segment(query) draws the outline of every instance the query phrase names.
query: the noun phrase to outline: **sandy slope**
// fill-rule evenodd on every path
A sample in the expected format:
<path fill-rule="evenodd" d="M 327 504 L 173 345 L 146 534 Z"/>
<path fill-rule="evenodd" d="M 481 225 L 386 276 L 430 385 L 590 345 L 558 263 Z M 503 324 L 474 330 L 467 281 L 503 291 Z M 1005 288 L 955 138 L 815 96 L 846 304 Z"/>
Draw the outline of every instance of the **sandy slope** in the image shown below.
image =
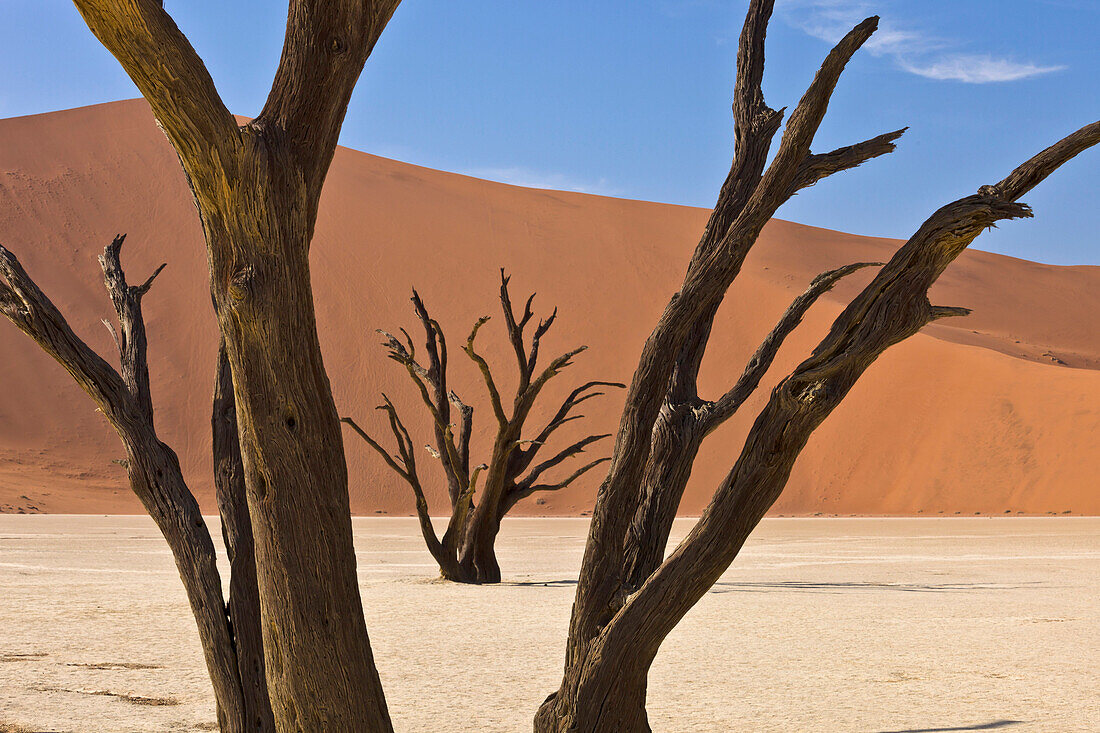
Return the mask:
<path fill-rule="evenodd" d="M 380 432 L 381 424 L 371 410 L 383 388 L 395 397 L 411 424 L 423 426 L 417 403 L 395 366 L 383 358 L 372 329 L 412 325 L 407 293 L 416 284 L 456 345 L 454 386 L 470 401 L 483 402 L 483 388 L 457 348 L 477 315 L 496 312 L 497 266 L 511 270 L 515 294 L 536 288 L 540 307 L 561 306 L 558 326 L 545 343 L 547 353 L 584 343 L 593 347 L 548 390 L 556 400 L 581 379 L 629 379 L 641 344 L 681 275 L 707 214 L 699 209 L 513 187 L 417 167 L 341 148 L 325 189 L 312 259 L 321 338 L 339 406 Z M 780 513 L 1100 513 L 1100 328 L 1100 268 L 1049 266 L 973 251 L 954 264 L 933 293 L 937 303 L 974 307 L 974 316 L 937 325 L 883 357 L 811 441 L 776 511 Z M 130 234 L 123 260 L 136 279 L 164 260 L 170 263 L 146 301 L 159 429 L 180 454 L 191 482 L 210 509 L 208 410 L 215 340 L 199 226 L 177 160 L 141 100 L 0 121 L 0 235 L 88 340 L 107 355 L 110 342 L 100 320 L 110 313 L 94 257 L 117 231 Z M 6 322 L 0 324 L 0 511 L 127 512 L 139 510 L 123 483 L 118 441 L 64 372 Z M 857 260 L 886 260 L 899 243 L 832 232 L 776 220 L 769 225 L 724 308 L 704 369 L 703 386 L 712 395 L 727 386 L 790 299 L 822 269 Z M 409 513 L 408 493 L 353 436 L 348 445 L 354 508 L 360 512 Z M 698 463 L 683 509 L 696 513 L 732 462 L 766 389 L 729 426 L 711 438 Z M 822 302 L 781 354 L 770 383 L 807 353 L 866 273 Z M 590 506 L 594 479 L 520 509 L 538 513 L 577 514 Z M 613 432 L 620 402 L 616 397 L 586 403 L 591 431 Z M 498 318 L 486 327 L 485 349 L 507 375 L 510 364 Z"/>
<path fill-rule="evenodd" d="M 648 708 L 654 730 L 678 733 L 721 731 L 871 733 L 997 729 L 1012 733 L 1082 733 L 1095 730 L 1100 711 L 1094 676 L 1100 657 L 1095 630 L 1100 622 L 1100 520 L 1093 518 L 975 518 L 943 519 L 774 519 L 763 522 L 737 561 L 664 642 L 650 677 Z M 0 516 L 0 721 L 58 733 L 123 733 L 210 730 L 215 715 L 197 637 L 170 554 L 151 521 L 144 517 Z M 502 733 L 528 732 L 535 708 L 559 682 L 565 638 L 587 523 L 581 519 L 526 518 L 505 522 L 500 545 L 505 582 L 497 586 L 473 587 L 440 583 L 412 519 L 368 517 L 354 523 L 366 620 L 397 732 Z M 690 523 L 681 520 L 673 534 L 681 537 Z"/>

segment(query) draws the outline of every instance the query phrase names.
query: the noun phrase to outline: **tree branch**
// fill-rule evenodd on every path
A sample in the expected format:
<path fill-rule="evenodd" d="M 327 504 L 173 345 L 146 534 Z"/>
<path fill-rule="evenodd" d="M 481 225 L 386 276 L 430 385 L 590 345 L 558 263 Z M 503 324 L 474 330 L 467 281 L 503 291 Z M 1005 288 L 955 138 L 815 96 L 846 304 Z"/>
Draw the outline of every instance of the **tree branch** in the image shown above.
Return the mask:
<path fill-rule="evenodd" d="M 91 31 L 114 56 L 151 106 L 156 119 L 177 151 L 187 173 L 192 179 L 208 182 L 234 160 L 233 152 L 239 140 L 238 125 L 223 103 L 207 70 L 191 45 L 159 2 L 152 0 L 74 0 L 75 5 Z M 195 187 L 196 196 L 201 196 L 205 186 Z"/>
<path fill-rule="evenodd" d="M 429 361 L 429 368 L 420 374 L 432 387 L 433 395 L 427 403 L 434 419 L 433 432 L 448 484 L 448 493 L 453 506 L 469 477 L 468 443 L 472 420 L 473 410 L 462 402 L 454 392 L 448 390 L 448 352 L 445 335 L 439 323 L 431 317 L 419 295 L 414 289 L 412 298 L 415 312 L 425 331 L 425 346 Z M 460 412 L 460 430 L 459 445 L 456 447 L 451 426 L 451 410 L 453 404 Z M 427 396 L 426 390 L 421 387 L 422 398 Z"/>
<path fill-rule="evenodd" d="M 350 417 L 342 417 L 340 421 L 350 426 L 370 447 L 371 447 L 382 457 L 390 468 L 408 482 L 410 479 L 409 474 L 404 467 L 398 464 L 396 459 L 381 445 L 376 441 L 367 433 Z M 400 443 L 400 435 L 398 439 Z"/>
<path fill-rule="evenodd" d="M 577 479 L 596 466 L 611 461 L 610 457 L 602 457 L 582 466 L 560 482 L 549 484 L 516 485 L 503 497 L 501 505 L 501 517 L 506 514 L 521 500 L 528 497 L 537 492 L 560 490 L 567 487 Z"/>
<path fill-rule="evenodd" d="M 544 444 L 553 432 L 566 420 L 569 413 L 573 408 L 589 399 L 605 395 L 602 391 L 588 392 L 593 387 L 608 387 L 625 389 L 626 385 L 618 382 L 600 381 L 590 381 L 576 388 L 569 394 L 553 417 L 533 441 L 539 444 Z"/>
<path fill-rule="evenodd" d="M 530 447 L 524 450 L 516 457 L 515 470 L 517 474 L 525 470 L 530 464 L 540 448 L 546 444 L 551 436 L 559 427 L 572 420 L 581 419 L 583 415 L 569 415 L 573 408 L 589 399 L 604 395 L 601 391 L 587 392 L 594 387 L 601 386 L 620 388 L 625 388 L 624 384 L 615 382 L 597 381 L 590 381 L 574 389 L 567 397 L 557 411 L 535 438 L 529 441 Z"/>
<path fill-rule="evenodd" d="M 458 436 L 455 449 L 459 462 L 458 469 L 463 476 L 468 476 L 470 471 L 469 463 L 470 459 L 470 440 L 474 411 L 472 407 L 465 404 L 455 392 L 451 391 L 448 396 L 449 401 L 458 409 L 460 415 Z"/>
<path fill-rule="evenodd" d="M 855 53 L 877 29 L 878 17 L 873 15 L 856 26 L 831 50 L 789 119 L 776 154 L 744 208 L 730 227 L 727 236 L 742 241 L 745 233 L 753 233 L 752 240 L 782 202 L 790 196 L 792 184 L 800 168 L 810 153 L 810 146 L 823 119 L 836 84 L 847 63 Z"/>
<path fill-rule="evenodd" d="M 318 193 L 335 149 L 347 106 L 357 80 L 379 37 L 401 0 L 290 0 L 283 50 L 271 90 L 263 109 L 252 125 L 258 130 L 282 132 L 298 154 L 297 159 L 303 170 L 309 190 Z"/>
<path fill-rule="evenodd" d="M 994 195 L 1010 201 L 1016 201 L 1041 182 L 1060 166 L 1086 149 L 1096 144 L 1100 133 L 1100 120 L 1080 129 L 1047 148 L 1019 166 L 1005 178 L 994 186 Z"/>
<path fill-rule="evenodd" d="M 529 374 L 533 374 L 537 364 L 540 344 L 541 339 L 553 324 L 556 318 L 557 312 L 556 306 L 549 317 L 540 321 L 533 335 L 528 357 L 527 360 L 527 370 Z"/>
<path fill-rule="evenodd" d="M 84 391 L 88 393 L 115 428 L 120 429 L 127 418 L 133 398 L 128 385 L 116 371 L 73 332 L 64 317 L 25 271 L 13 253 L 0 244 L 0 311 L 19 328 L 65 368 Z"/>
<path fill-rule="evenodd" d="M 734 91 L 733 111 L 736 125 L 735 133 L 738 140 L 745 142 L 743 136 L 737 130 L 747 133 L 762 116 L 769 116 L 770 111 L 765 104 L 762 89 L 762 82 L 765 65 L 765 43 L 767 27 L 774 8 L 774 0 L 751 0 L 740 36 L 736 65 L 737 72 Z"/>
<path fill-rule="evenodd" d="M 516 481 L 516 485 L 522 487 L 531 487 L 541 474 L 565 461 L 573 456 L 583 452 L 586 447 L 601 440 L 611 437 L 611 433 L 588 436 L 566 447 L 549 459 L 538 464 L 532 468 L 528 475 L 521 480 Z"/>
<path fill-rule="evenodd" d="M 474 324 L 464 349 L 467 354 L 479 367 L 488 390 L 495 417 L 501 426 L 507 425 L 508 419 L 504 412 L 499 391 L 492 376 L 488 363 L 474 350 L 474 341 L 479 330 L 491 317 L 483 316 Z"/>
<path fill-rule="evenodd" d="M 523 337 L 523 331 L 526 325 L 533 316 L 531 306 L 534 297 L 533 293 L 527 300 L 521 320 L 517 322 L 515 316 L 508 289 L 510 277 L 506 275 L 504 268 L 501 269 L 500 299 L 508 336 L 517 360 L 519 376 L 519 386 L 517 391 L 525 390 L 530 382 L 531 374 L 528 364 Z"/>
<path fill-rule="evenodd" d="M 516 402 L 527 401 L 533 402 L 538 393 L 547 382 L 571 364 L 574 357 L 588 349 L 585 344 L 561 355 L 551 362 L 519 398 Z"/>
<path fill-rule="evenodd" d="M 443 414 L 449 411 L 448 403 L 444 393 L 440 392 L 438 377 L 416 361 L 411 339 L 405 331 L 401 329 L 407 340 L 407 345 L 388 332 L 378 328 L 378 332 L 386 337 L 387 356 L 405 367 L 410 378 L 416 386 L 422 400 L 432 416 L 434 425 L 441 430 L 447 426 L 449 415 Z M 425 382 L 432 384 L 438 400 L 433 400 Z"/>
<path fill-rule="evenodd" d="M 75 334 L 58 309 L 38 287 L 10 251 L 0 245 L 0 311 L 66 369 L 99 408 L 120 437 L 127 450 L 127 467 L 131 488 L 156 523 L 171 550 L 199 629 L 205 660 L 213 684 L 220 728 L 239 732 L 254 726 L 254 719 L 244 720 L 245 705 L 237 652 L 229 626 L 214 547 L 197 503 L 184 480 L 177 455 L 156 434 L 148 391 L 145 333 L 139 302 L 142 288 L 129 287 L 118 261 L 121 236 L 106 248 L 103 260 L 106 281 L 129 339 L 119 338 L 124 378 Z"/>
<path fill-rule="evenodd" d="M 391 468 L 408 483 L 414 495 L 416 511 L 421 531 L 430 552 L 440 564 L 444 555 L 443 547 L 432 524 L 428 504 L 417 471 L 413 443 L 394 406 L 387 396 L 383 395 L 384 404 L 375 408 L 387 413 L 391 429 L 398 445 L 399 456 L 394 456 L 362 429 L 352 418 L 344 417 L 340 420 L 349 426 L 382 457 Z"/>
<path fill-rule="evenodd" d="M 414 288 L 411 300 L 414 306 L 414 311 L 420 321 L 425 332 L 425 347 L 429 357 L 429 365 L 424 375 L 438 391 L 445 395 L 447 391 L 446 386 L 446 371 L 447 353 L 445 337 L 439 324 L 430 317 L 418 292 Z"/>
<path fill-rule="evenodd" d="M 773 10 L 774 0 L 751 0 L 739 40 L 733 105 L 734 129 L 734 155 L 730 170 L 721 188 L 715 205 L 693 257 L 689 271 L 724 239 L 733 223 L 756 188 L 767 161 L 771 143 L 783 119 L 783 110 L 775 111 L 766 105 L 761 87 L 765 60 L 765 42 L 767 26 Z"/>
<path fill-rule="evenodd" d="M 870 18 L 859 25 L 830 52 L 789 121 L 775 158 L 761 177 L 770 143 L 782 116 L 767 110 L 758 86 L 762 74 L 764 34 L 773 3 L 768 0 L 752 1 L 739 45 L 735 113 L 738 153 L 679 291 L 671 298 L 644 347 L 628 391 L 609 471 L 598 492 L 570 626 L 570 649 L 578 652 L 566 662 L 570 670 L 583 656 L 582 650 L 607 624 L 623 599 L 622 573 L 629 525 L 638 504 L 643 475 L 650 456 L 651 436 L 678 364 L 689 364 L 701 357 L 712 318 L 765 224 L 784 201 L 799 167 L 810 152 L 810 145 L 825 112 L 832 92 L 847 61 L 875 30 L 877 18 Z M 682 353 L 693 333 L 700 335 L 695 348 Z"/>
<path fill-rule="evenodd" d="M 147 339 L 141 306 L 141 299 L 148 291 L 157 275 L 164 269 L 167 263 L 160 265 L 140 287 L 128 285 L 120 260 L 120 252 L 126 235 L 117 235 L 98 259 L 103 271 L 107 290 L 118 317 L 121 331 L 116 337 L 120 355 L 121 375 L 131 393 L 143 408 L 151 414 L 153 410 L 146 353 L 147 349 Z"/>
<path fill-rule="evenodd" d="M 836 172 L 858 166 L 862 161 L 894 150 L 893 143 L 905 130 L 893 132 L 821 155 L 810 155 L 810 145 L 823 117 L 836 84 L 848 60 L 875 30 L 877 18 L 869 18 L 854 29 L 830 52 L 792 116 L 771 166 L 763 173 L 769 147 L 782 115 L 766 107 L 759 88 L 763 65 L 763 43 L 771 2 L 751 4 L 742 37 L 738 63 L 738 86 L 735 90 L 735 129 L 737 156 L 691 264 L 681 293 L 699 288 L 708 291 L 704 298 L 692 292 L 687 299 L 704 304 L 700 312 L 684 319 L 689 330 L 677 356 L 667 397 L 680 403 L 698 400 L 697 377 L 722 295 L 740 272 L 740 267 L 765 224 L 796 191 Z"/>
<path fill-rule="evenodd" d="M 941 306 L 932 306 L 930 316 L 930 320 L 936 320 L 949 317 L 954 317 L 967 316 L 972 312 L 971 309 L 963 307 Z"/>
<path fill-rule="evenodd" d="M 809 155 L 803 160 L 791 185 L 788 197 L 792 196 L 799 190 L 813 185 L 820 180 L 835 173 L 855 168 L 868 160 L 893 152 L 896 148 L 895 142 L 905 133 L 908 128 L 903 128 L 856 144 L 836 149 L 828 153 Z"/>
<path fill-rule="evenodd" d="M 700 430 L 705 434 L 710 433 L 731 417 L 755 390 L 768 370 L 785 339 L 801 322 L 805 314 L 821 296 L 830 290 L 842 278 L 865 267 L 879 266 L 884 263 L 855 263 L 828 271 L 817 276 L 806 290 L 794 300 L 751 358 L 741 376 L 732 388 L 717 400 L 704 408 L 699 419 Z"/>

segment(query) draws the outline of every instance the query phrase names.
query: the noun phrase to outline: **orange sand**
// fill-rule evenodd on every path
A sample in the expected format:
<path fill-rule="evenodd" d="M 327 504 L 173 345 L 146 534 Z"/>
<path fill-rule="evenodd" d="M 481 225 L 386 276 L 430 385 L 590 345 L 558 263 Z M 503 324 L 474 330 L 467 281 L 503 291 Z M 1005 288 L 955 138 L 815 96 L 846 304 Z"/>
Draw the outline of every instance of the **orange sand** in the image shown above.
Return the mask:
<path fill-rule="evenodd" d="M 421 408 L 399 369 L 385 359 L 373 329 L 414 325 L 407 294 L 416 285 L 454 345 L 453 385 L 467 401 L 484 406 L 483 386 L 458 348 L 476 316 L 497 313 L 497 267 L 511 271 L 514 297 L 534 288 L 538 308 L 560 307 L 558 324 L 543 343 L 547 354 L 588 343 L 576 366 L 550 384 L 539 422 L 574 384 L 591 378 L 629 380 L 642 342 L 681 276 L 708 213 L 700 209 L 509 186 L 414 166 L 340 148 L 324 191 L 312 260 L 321 341 L 339 407 L 379 435 L 386 434 L 373 408 L 382 389 L 393 395 L 413 429 L 425 427 Z M 981 252 L 968 252 L 945 275 L 932 293 L 935 303 L 973 307 L 974 315 L 936 325 L 885 355 L 812 439 L 775 511 L 783 514 L 1100 513 L 1100 328 L 1100 268 L 1049 266 Z M 82 336 L 106 356 L 114 348 L 99 319 L 112 315 L 95 257 L 116 232 L 129 233 L 123 261 L 136 280 L 164 260 L 170 264 L 146 300 L 159 431 L 180 454 L 187 478 L 207 509 L 212 510 L 208 416 L 216 341 L 199 223 L 176 158 L 142 101 L 126 101 L 0 122 L 0 241 L 13 250 Z M 0 511 L 139 513 L 115 459 L 123 454 L 116 437 L 67 374 L 5 320 L 0 326 Z M 768 226 L 720 316 L 702 378 L 703 393 L 713 396 L 733 382 L 751 352 L 789 302 L 818 271 L 856 260 L 887 260 L 899 242 L 849 235 L 776 220 Z M 821 302 L 784 349 L 762 391 L 703 450 L 682 508 L 697 513 L 734 460 L 746 429 L 775 380 L 807 354 L 842 305 L 871 275 L 862 272 Z M 413 507 L 408 491 L 355 436 L 347 435 L 354 511 L 406 515 Z M 598 476 L 591 475 L 568 490 L 519 505 L 521 514 L 576 514 L 589 508 Z M 498 317 L 484 329 L 483 348 L 507 385 L 512 364 Z M 614 432 L 621 396 L 585 403 L 591 432 Z M 482 407 L 474 418 L 477 444 L 487 441 L 488 412 Z M 440 512 L 444 493 L 436 487 L 428 497 Z"/>

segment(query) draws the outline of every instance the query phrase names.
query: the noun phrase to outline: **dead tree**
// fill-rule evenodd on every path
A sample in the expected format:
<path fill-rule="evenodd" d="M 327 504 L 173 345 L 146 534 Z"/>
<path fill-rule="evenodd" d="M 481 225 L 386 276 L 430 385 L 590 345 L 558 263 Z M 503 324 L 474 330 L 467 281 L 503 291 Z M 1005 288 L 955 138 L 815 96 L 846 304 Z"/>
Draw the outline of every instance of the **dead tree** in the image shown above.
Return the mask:
<path fill-rule="evenodd" d="M 200 58 L 158 0 L 75 0 L 75 5 L 94 34 L 115 57 L 140 90 L 179 157 L 196 202 L 207 245 L 211 290 L 232 383 L 244 479 L 225 482 L 234 491 L 244 487 L 252 530 L 266 676 L 276 727 L 280 730 L 339 730 L 388 731 L 392 729 L 370 646 L 357 582 L 345 462 L 340 425 L 318 343 L 308 260 L 321 191 L 336 145 L 347 104 L 362 68 L 400 0 L 290 0 L 283 51 L 266 104 L 255 120 L 240 126 L 226 108 Z M 166 507 L 177 516 L 183 509 Z"/>
<path fill-rule="evenodd" d="M 240 474 L 239 453 L 215 446 L 219 477 L 217 482 L 223 529 L 233 566 L 229 606 L 224 603 L 213 543 L 196 501 L 184 480 L 176 453 L 159 439 L 155 430 L 146 351 L 147 339 L 141 303 L 164 264 L 139 286 L 129 286 L 119 259 L 124 236 L 117 236 L 100 258 L 107 289 L 118 318 L 119 329 L 106 320 L 118 349 L 121 370 L 116 370 L 73 332 L 64 317 L 29 276 L 12 253 L 0 245 L 0 311 L 66 369 L 84 391 L 88 393 L 121 438 L 127 453 L 126 465 L 131 487 L 159 528 L 170 547 L 198 625 L 206 663 L 213 685 L 221 731 L 274 731 L 274 727 L 266 689 L 255 584 L 246 580 L 255 576 L 250 522 L 225 501 L 224 478 Z M 226 410 L 215 407 L 215 422 L 221 424 L 225 433 L 236 432 L 231 396 Z"/>
<path fill-rule="evenodd" d="M 566 423 L 584 417 L 571 411 L 586 400 L 603 395 L 599 388 L 624 388 L 623 384 L 593 380 L 574 389 L 544 427 L 530 440 L 521 439 L 525 424 L 542 388 L 587 347 L 570 350 L 538 371 L 539 343 L 555 321 L 557 310 L 537 323 L 528 345 L 524 332 L 534 317 L 531 294 L 518 321 L 508 291 L 509 278 L 501 271 L 500 299 L 508 338 L 516 357 L 518 380 L 510 416 L 507 412 L 489 364 L 474 348 L 475 337 L 490 317 L 484 316 L 475 323 L 463 350 L 478 367 L 486 386 L 497 426 L 490 461 L 471 468 L 470 445 L 474 410 L 448 387 L 448 350 L 442 327 L 429 314 L 415 289 L 412 297 L 413 309 L 425 332 L 426 365 L 419 363 L 411 336 L 401 328 L 402 339 L 382 330 L 389 358 L 404 366 L 432 419 L 435 446 L 425 446 L 441 463 L 446 479 L 451 511 L 447 527 L 441 539 L 434 529 L 417 467 L 414 443 L 391 400 L 385 395 L 378 409 L 385 412 L 398 449 L 393 454 L 364 431 L 352 418 L 343 418 L 413 490 L 421 532 L 445 579 L 467 583 L 496 583 L 501 579 L 495 552 L 495 540 L 503 517 L 522 499 L 539 492 L 560 490 L 609 458 L 601 458 L 586 463 L 561 480 L 541 481 L 544 473 L 581 454 L 588 447 L 611 436 L 607 434 L 586 436 L 536 464 L 536 457 L 555 431 Z M 480 472 L 486 471 L 486 483 L 475 502 Z"/>
<path fill-rule="evenodd" d="M 1030 216 L 1030 209 L 1016 201 L 1068 159 L 1100 140 L 1100 122 L 1089 125 L 1032 158 L 999 183 L 950 204 L 933 214 L 846 308 L 810 357 L 779 383 L 750 430 L 739 456 L 694 528 L 667 559 L 662 560 L 670 526 L 700 440 L 736 410 L 758 383 L 779 345 L 811 302 L 847 269 L 824 274 L 791 307 L 732 388 L 714 401 L 697 395 L 697 374 L 718 307 L 765 223 L 789 196 L 825 177 L 890 151 L 901 130 L 824 154 L 811 154 L 810 146 L 844 65 L 877 28 L 877 17 L 862 21 L 833 48 L 790 118 L 770 166 L 767 153 L 783 116 L 766 105 L 761 90 L 765 30 L 772 10 L 772 0 L 752 0 L 740 40 L 734 106 L 735 160 L 679 291 L 672 298 L 645 345 L 628 392 L 607 476 L 599 489 L 573 608 L 562 684 L 541 706 L 534 723 L 538 733 L 573 731 L 648 731 L 645 703 L 648 670 L 664 638 L 731 564 L 748 536 L 782 492 L 794 462 L 813 430 L 834 410 L 858 378 L 885 349 L 911 336 L 934 319 L 967 314 L 965 308 L 932 306 L 926 294 L 939 275 L 981 232 L 999 220 Z"/>

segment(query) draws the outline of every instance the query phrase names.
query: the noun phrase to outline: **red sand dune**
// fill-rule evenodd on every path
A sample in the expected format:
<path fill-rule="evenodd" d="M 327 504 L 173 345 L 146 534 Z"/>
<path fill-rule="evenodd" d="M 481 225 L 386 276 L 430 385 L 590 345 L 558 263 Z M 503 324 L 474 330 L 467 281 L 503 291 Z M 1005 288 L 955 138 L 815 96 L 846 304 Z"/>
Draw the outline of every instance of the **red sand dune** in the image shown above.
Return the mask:
<path fill-rule="evenodd" d="M 375 329 L 414 325 L 407 294 L 415 284 L 454 345 L 454 385 L 469 403 L 486 404 L 477 373 L 457 348 L 477 315 L 497 313 L 498 266 L 512 273 L 514 298 L 534 288 L 538 308 L 560 307 L 558 323 L 545 342 L 545 354 L 585 343 L 592 348 L 548 388 L 542 416 L 577 382 L 595 378 L 628 381 L 644 339 L 682 274 L 708 213 L 700 209 L 509 186 L 418 167 L 340 148 L 324 191 L 312 262 L 321 339 L 338 406 L 380 436 L 387 435 L 374 408 L 381 390 L 389 392 L 424 439 L 422 410 L 398 367 L 384 358 Z M 1052 267 L 976 251 L 963 255 L 934 289 L 934 302 L 973 307 L 972 317 L 944 322 L 886 353 L 809 443 L 775 512 L 805 514 L 1100 513 L 1100 267 Z M 123 261 L 136 280 L 165 260 L 170 264 L 145 300 L 159 432 L 179 453 L 192 487 L 211 512 L 209 406 L 216 344 L 200 227 L 177 160 L 143 101 L 127 101 L 0 122 L 0 241 L 13 250 L 82 336 L 109 358 L 113 345 L 99 319 L 112 315 L 95 258 L 116 231 L 129 233 Z M 89 400 L 38 347 L 5 321 L 0 324 L 0 511 L 138 512 L 139 506 L 126 487 L 119 442 Z M 728 386 L 786 305 L 819 271 L 856 260 L 887 260 L 899 242 L 844 234 L 775 220 L 767 228 L 725 306 L 704 368 L 703 387 L 711 395 Z M 865 271 L 822 301 L 782 351 L 769 380 L 738 418 L 708 440 L 681 508 L 696 514 L 735 458 L 747 428 L 775 380 L 812 349 L 844 301 L 870 277 Z M 355 436 L 346 435 L 353 508 L 359 513 L 407 514 L 413 510 L 409 492 Z M 575 514 L 590 509 L 597 475 L 566 490 L 520 506 L 524 513 Z M 613 433 L 622 401 L 618 394 L 585 403 L 589 431 Z M 506 383 L 512 367 L 498 317 L 484 328 L 484 349 Z M 483 445 L 489 412 L 481 406 L 474 419 Z M 432 491 L 433 508 L 443 511 L 442 491 Z"/>

